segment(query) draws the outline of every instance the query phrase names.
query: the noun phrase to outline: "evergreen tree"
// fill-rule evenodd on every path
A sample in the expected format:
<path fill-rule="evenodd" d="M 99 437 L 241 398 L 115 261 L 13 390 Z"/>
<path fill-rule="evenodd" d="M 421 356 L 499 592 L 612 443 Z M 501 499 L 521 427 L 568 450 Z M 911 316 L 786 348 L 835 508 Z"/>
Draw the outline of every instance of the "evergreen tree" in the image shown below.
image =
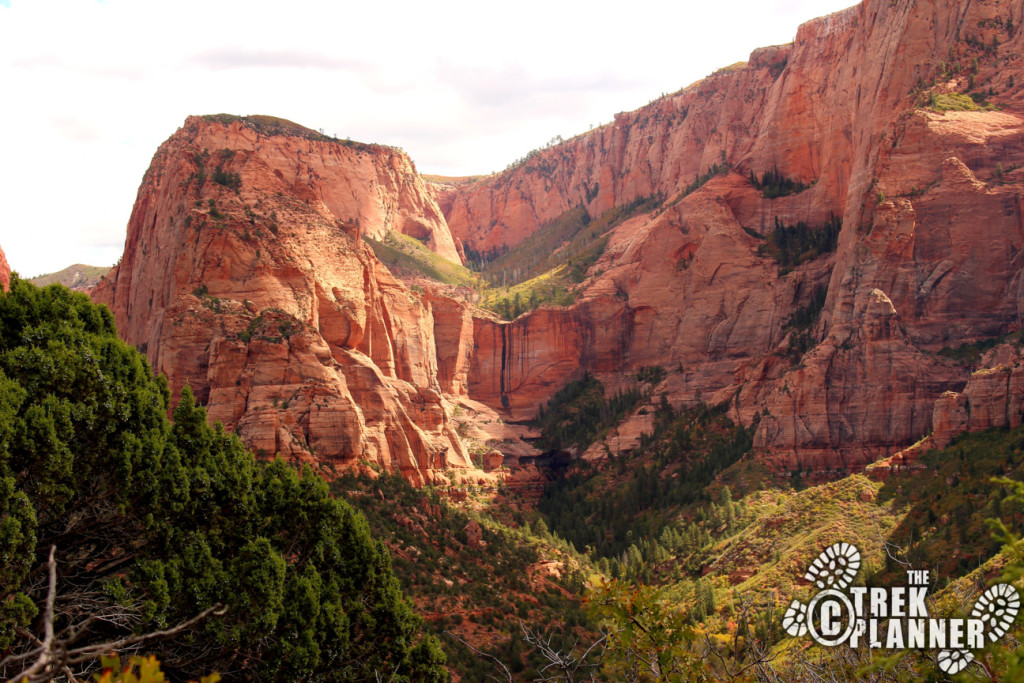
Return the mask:
<path fill-rule="evenodd" d="M 637 577 L 640 573 L 644 565 L 643 557 L 638 547 L 634 544 L 629 546 L 627 553 L 627 575 L 631 577 Z"/>
<path fill-rule="evenodd" d="M 151 646 L 169 676 L 184 680 L 215 671 L 272 679 L 372 680 L 376 673 L 402 681 L 445 680 L 444 656 L 434 639 L 420 635 L 421 623 L 402 596 L 385 549 L 371 538 L 365 520 L 346 503 L 331 497 L 323 480 L 309 472 L 300 473 L 279 461 L 260 465 L 235 437 L 207 424 L 205 412 L 186 388 L 170 422 L 165 414 L 170 399 L 165 380 L 154 378 L 143 356 L 117 338 L 111 313 L 61 286 L 38 289 L 14 276 L 9 293 L 0 294 L 0 557 L 0 639 L 0 650 L 18 654 L 36 647 L 29 633 L 42 627 L 36 617 L 46 597 L 45 568 L 52 545 L 59 570 L 54 626 L 61 635 L 77 630 L 77 644 L 100 643 L 181 623 L 217 604 L 225 605 L 228 612 Z M 20 670 L 2 670 L 0 676 L 13 676 Z"/>

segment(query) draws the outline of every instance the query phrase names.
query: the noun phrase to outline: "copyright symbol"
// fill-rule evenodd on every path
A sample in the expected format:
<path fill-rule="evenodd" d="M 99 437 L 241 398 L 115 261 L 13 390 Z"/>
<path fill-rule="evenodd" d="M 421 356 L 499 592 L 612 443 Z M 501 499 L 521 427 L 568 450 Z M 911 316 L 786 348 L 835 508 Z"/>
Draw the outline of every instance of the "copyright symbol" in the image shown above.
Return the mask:
<path fill-rule="evenodd" d="M 847 596 L 837 590 L 830 589 L 819 592 L 812 600 L 808 608 L 808 627 L 811 635 L 815 641 L 824 646 L 836 646 L 844 642 L 852 635 L 855 625 L 856 616 L 853 604 Z M 846 625 L 843 630 L 844 612 Z"/>

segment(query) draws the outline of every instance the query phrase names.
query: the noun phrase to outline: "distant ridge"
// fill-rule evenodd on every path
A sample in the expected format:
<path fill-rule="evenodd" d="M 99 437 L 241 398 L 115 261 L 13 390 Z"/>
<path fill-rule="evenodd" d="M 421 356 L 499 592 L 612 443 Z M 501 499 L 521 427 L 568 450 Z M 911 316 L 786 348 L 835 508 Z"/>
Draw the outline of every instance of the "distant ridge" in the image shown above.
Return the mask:
<path fill-rule="evenodd" d="M 28 281 L 40 287 L 56 283 L 62 284 L 73 290 L 82 291 L 90 291 L 102 279 L 110 269 L 109 265 L 100 267 L 82 264 L 74 264 L 62 270 L 52 273 L 41 275 L 31 279 Z"/>

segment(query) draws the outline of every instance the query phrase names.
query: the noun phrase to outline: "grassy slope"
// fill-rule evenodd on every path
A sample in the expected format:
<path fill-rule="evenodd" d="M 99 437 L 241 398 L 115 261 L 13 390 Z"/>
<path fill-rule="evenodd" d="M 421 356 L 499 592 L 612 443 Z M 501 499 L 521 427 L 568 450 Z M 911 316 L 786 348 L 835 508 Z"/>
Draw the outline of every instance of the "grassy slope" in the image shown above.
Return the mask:
<path fill-rule="evenodd" d="M 660 198 L 644 198 L 610 210 L 592 220 L 583 207 L 574 207 L 544 226 L 511 250 L 483 255 L 468 250 L 469 268 L 453 264 L 435 254 L 416 239 L 392 232 L 381 242 L 364 236 L 380 260 L 399 276 L 425 277 L 444 284 L 468 287 L 480 292 L 479 305 L 507 319 L 513 319 L 542 305 L 568 306 L 575 300 L 574 290 L 585 278 L 587 271 L 604 251 L 610 231 L 630 217 L 654 209 L 661 204 Z"/>
<path fill-rule="evenodd" d="M 521 282 L 535 277 L 567 263 L 571 270 L 575 264 L 585 273 L 586 269 L 602 252 L 606 243 L 605 237 L 615 228 L 630 217 L 654 210 L 662 204 L 661 197 L 640 199 L 611 209 L 592 219 L 582 205 L 569 209 L 552 221 L 542 226 L 516 246 L 484 264 L 481 270 L 489 281 Z"/>
<path fill-rule="evenodd" d="M 505 318 L 511 320 L 526 312 L 534 310 L 541 305 L 570 306 L 575 300 L 575 295 L 571 290 L 575 283 L 570 280 L 567 266 L 561 265 L 530 279 L 505 287 L 494 287 L 486 290 L 480 302 L 480 306 Z"/>
<path fill-rule="evenodd" d="M 634 582 L 656 584 L 713 639 L 728 640 L 734 630 L 738 596 L 751 596 L 759 611 L 773 610 L 777 630 L 782 611 L 793 597 L 810 598 L 801 578 L 820 550 L 842 540 L 858 546 L 865 560 L 857 582 L 882 585 L 905 584 L 905 570 L 886 553 L 885 542 L 900 548 L 896 556 L 918 568 L 929 568 L 938 582 L 934 608 L 945 610 L 971 603 L 1004 560 L 985 520 L 999 516 L 1013 529 L 1024 527 L 1024 505 L 1006 500 L 1004 488 L 991 482 L 995 476 L 1024 480 L 1024 428 L 965 434 L 949 447 L 923 455 L 924 470 L 897 475 L 883 482 L 858 473 L 835 481 L 806 483 L 797 478 L 780 479 L 753 458 L 743 458 L 710 477 L 690 465 L 690 473 L 680 476 L 679 468 L 689 462 L 706 462 L 729 454 L 742 442 L 729 440 L 730 428 L 725 417 L 712 410 L 702 414 L 692 412 L 658 417 L 662 427 L 632 455 L 596 465 L 577 463 L 549 487 L 540 506 L 552 531 L 591 549 L 593 565 L 607 576 L 623 576 Z M 704 617 L 698 609 L 700 586 L 711 587 L 715 607 Z M 628 543 L 638 547 L 642 565 L 623 550 Z M 684 497 L 680 492 L 695 483 L 699 489 Z M 734 502 L 722 504 L 726 484 Z M 913 664 L 923 671 L 929 664 L 923 661 Z M 782 636 L 776 629 L 773 642 Z"/>
<path fill-rule="evenodd" d="M 470 270 L 458 264 L 453 263 L 433 252 L 418 240 L 407 235 L 393 232 L 387 235 L 383 241 L 378 241 L 366 236 L 362 237 L 373 249 L 378 259 L 397 275 L 408 274 L 418 274 L 445 284 L 474 288 L 479 285 L 478 277 Z"/>
<path fill-rule="evenodd" d="M 574 302 L 576 286 L 584 280 L 589 269 L 603 253 L 612 230 L 631 217 L 654 210 L 662 204 L 662 197 L 645 197 L 609 210 L 593 219 L 582 206 L 571 208 L 552 221 L 544 225 L 512 249 L 482 259 L 470 254 L 470 262 L 493 287 L 484 294 L 481 306 L 510 319 L 543 305 L 567 306 Z"/>

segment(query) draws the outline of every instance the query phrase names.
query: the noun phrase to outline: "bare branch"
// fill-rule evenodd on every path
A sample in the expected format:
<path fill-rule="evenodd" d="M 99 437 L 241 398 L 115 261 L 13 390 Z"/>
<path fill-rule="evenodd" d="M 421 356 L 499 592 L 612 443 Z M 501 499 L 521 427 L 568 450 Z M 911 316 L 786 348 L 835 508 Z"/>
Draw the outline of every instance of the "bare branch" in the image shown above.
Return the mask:
<path fill-rule="evenodd" d="M 708 650 L 712 654 L 721 662 L 722 668 L 731 679 L 737 678 L 750 669 L 757 666 L 770 663 L 778 657 L 780 653 L 770 656 L 766 656 L 764 652 L 758 652 L 754 660 L 734 672 L 730 670 L 726 661 L 722 656 L 715 648 L 708 635 L 705 632 L 704 636 Z"/>
<path fill-rule="evenodd" d="M 19 676 L 14 677 L 15 682 L 22 679 L 30 680 L 46 669 L 52 660 L 52 652 L 54 639 L 53 618 L 56 595 L 56 564 L 55 557 L 56 545 L 51 545 L 47 566 L 49 580 L 49 584 L 44 615 L 44 638 L 41 646 L 32 653 L 38 652 L 38 658 L 34 664 L 27 669 Z M 0 662 L 1 667 L 4 662 Z"/>
<path fill-rule="evenodd" d="M 497 666 L 504 675 L 505 679 L 509 683 L 514 683 L 512 675 L 507 666 L 499 659 L 493 655 L 482 651 L 478 649 L 451 631 L 445 631 L 446 634 L 458 641 L 471 650 L 473 653 L 490 661 Z M 501 680 L 491 675 L 487 676 L 493 680 Z"/>
<path fill-rule="evenodd" d="M 210 616 L 223 616 L 227 611 L 227 607 L 218 603 L 213 607 L 207 609 L 190 619 L 180 623 L 173 627 L 165 630 L 134 636 L 127 637 L 120 640 L 74 649 L 67 652 L 68 657 L 66 661 L 73 664 L 89 660 L 107 652 L 116 651 L 129 647 L 177 635 L 189 629 Z"/>
<path fill-rule="evenodd" d="M 219 604 L 205 610 L 194 617 L 165 630 L 130 636 L 117 640 L 75 648 L 71 647 L 82 635 L 87 627 L 96 617 L 89 617 L 62 638 L 57 638 L 54 629 L 54 621 L 57 587 L 56 546 L 52 544 L 47 565 L 49 582 L 43 619 L 44 637 L 42 641 L 23 629 L 18 631 L 39 645 L 30 651 L 9 656 L 0 661 L 0 671 L 17 662 L 35 659 L 35 663 L 10 679 L 18 683 L 32 683 L 39 681 L 51 680 L 55 671 L 61 670 L 72 683 L 76 680 L 69 666 L 93 660 L 101 655 L 134 647 L 157 640 L 175 636 L 191 628 L 209 616 L 222 616 L 228 609 Z"/>
<path fill-rule="evenodd" d="M 872 520 L 879 539 L 889 558 L 906 569 L 913 569 L 912 563 L 907 559 L 899 559 L 893 552 L 894 549 L 905 558 L 907 557 L 906 550 L 895 544 L 890 543 L 884 539 L 877 524 Z"/>

